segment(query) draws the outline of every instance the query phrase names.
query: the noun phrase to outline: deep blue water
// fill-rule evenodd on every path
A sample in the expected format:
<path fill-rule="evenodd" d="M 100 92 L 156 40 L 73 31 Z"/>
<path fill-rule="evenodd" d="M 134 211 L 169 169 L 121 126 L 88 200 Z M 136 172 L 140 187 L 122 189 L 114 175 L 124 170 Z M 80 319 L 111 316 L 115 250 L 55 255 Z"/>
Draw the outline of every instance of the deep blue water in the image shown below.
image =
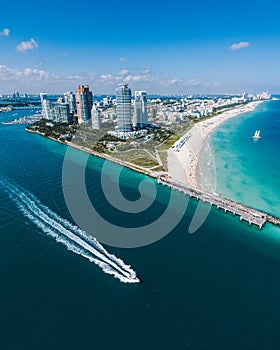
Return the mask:
<path fill-rule="evenodd" d="M 141 280 L 141 284 L 124 284 L 85 258 L 67 249 L 65 245 L 48 236 L 16 205 L 22 190 L 39 205 L 37 200 L 62 218 L 74 223 L 65 204 L 62 188 L 62 168 L 66 147 L 36 135 L 25 132 L 23 126 L 0 126 L 0 162 L 1 166 L 0 207 L 0 275 L 1 279 L 0 346 L 4 349 L 141 349 L 279 349 L 280 305 L 280 230 L 268 225 L 261 231 L 232 216 L 213 209 L 201 228 L 194 235 L 189 235 L 187 230 L 197 204 L 196 200 L 190 201 L 186 214 L 171 233 L 156 243 L 135 249 L 125 249 L 106 246 L 107 250 L 132 266 Z M 101 190 L 100 176 L 103 160 L 90 156 L 86 176 L 86 182 L 89 194 L 97 204 L 99 212 L 111 222 L 129 227 L 134 227 L 152 221 L 165 211 L 171 192 L 167 189 L 159 186 L 156 200 L 149 211 L 138 215 L 124 215 L 107 204 Z M 250 136 L 257 128 L 262 130 L 263 137 L 258 144 L 251 146 L 259 149 L 273 138 L 265 136 L 264 119 L 268 120 L 266 111 L 273 109 L 280 112 L 279 104 L 270 101 L 247 120 L 256 120 L 249 131 Z M 134 200 L 139 197 L 137 184 L 146 177 L 124 169 L 121 174 L 120 188 L 126 197 Z M 266 187 L 277 196 L 277 180 L 264 172 L 258 186 L 268 183 Z M 245 157 L 244 152 L 252 143 L 248 136 L 248 145 L 243 141 L 243 149 L 233 147 L 229 156 Z M 271 167 L 272 157 L 263 157 L 261 169 Z M 1 113 L 0 120 L 13 119 L 12 113 Z M 72 162 L 78 167 L 81 154 L 78 150 Z M 270 211 L 275 212 L 275 198 L 271 197 Z M 9 186 L 15 186 L 19 191 L 11 195 Z M 245 188 L 250 199 L 252 190 L 248 183 Z M 233 136 L 228 136 L 227 143 L 236 138 L 233 130 Z M 217 155 L 217 167 L 223 166 Z M 185 198 L 176 194 L 179 203 Z M 279 119 L 275 121 L 275 128 L 279 127 Z M 235 127 L 243 125 L 242 119 Z M 112 172 L 111 181 L 116 181 Z M 255 124 L 259 117 L 260 126 Z"/>

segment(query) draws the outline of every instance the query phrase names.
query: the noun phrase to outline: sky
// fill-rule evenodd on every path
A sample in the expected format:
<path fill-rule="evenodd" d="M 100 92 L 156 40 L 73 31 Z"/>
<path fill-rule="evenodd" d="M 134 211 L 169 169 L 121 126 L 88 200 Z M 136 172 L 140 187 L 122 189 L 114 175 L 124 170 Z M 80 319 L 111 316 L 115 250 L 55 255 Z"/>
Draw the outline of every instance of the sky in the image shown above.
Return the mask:
<path fill-rule="evenodd" d="M 91 0 L 77 1 L 66 0 L 41 2 L 32 0 L 21 2 L 6 1 L 1 3 L 0 20 L 0 94 L 17 92 L 26 93 L 62 93 L 68 91 L 75 91 L 77 85 L 89 85 L 94 94 L 112 94 L 119 83 L 128 83 L 132 90 L 145 90 L 149 94 L 233 94 L 247 91 L 253 93 L 268 91 L 272 93 L 280 93 L 280 4 L 278 0 L 253 0 L 226 2 L 221 0 L 213 1 L 205 1 L 173 0 L 173 2 L 112 0 L 100 1 Z"/>

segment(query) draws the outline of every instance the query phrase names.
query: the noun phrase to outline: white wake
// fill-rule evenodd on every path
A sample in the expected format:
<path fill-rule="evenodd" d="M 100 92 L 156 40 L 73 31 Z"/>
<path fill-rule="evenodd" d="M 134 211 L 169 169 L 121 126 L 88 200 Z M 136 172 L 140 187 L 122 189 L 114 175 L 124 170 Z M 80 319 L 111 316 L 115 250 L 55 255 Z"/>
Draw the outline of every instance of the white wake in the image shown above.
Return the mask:
<path fill-rule="evenodd" d="M 58 242 L 66 246 L 68 250 L 80 255 L 99 266 L 105 273 L 112 275 L 117 278 L 122 282 L 127 283 L 135 283 L 140 282 L 131 266 L 125 264 L 121 259 L 110 253 L 93 237 L 78 227 L 72 224 L 67 220 L 61 217 L 39 201 L 35 196 L 27 191 L 21 190 L 13 184 L 4 180 L 0 180 L 0 182 L 4 189 L 15 202 L 22 213 L 44 233 L 52 237 Z"/>

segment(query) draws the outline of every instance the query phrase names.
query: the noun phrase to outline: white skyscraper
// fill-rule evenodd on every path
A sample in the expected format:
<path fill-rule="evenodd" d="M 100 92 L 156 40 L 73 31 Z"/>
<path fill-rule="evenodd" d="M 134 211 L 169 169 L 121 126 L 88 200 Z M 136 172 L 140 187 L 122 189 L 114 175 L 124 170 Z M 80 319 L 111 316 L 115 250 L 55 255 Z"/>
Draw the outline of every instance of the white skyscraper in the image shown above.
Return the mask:
<path fill-rule="evenodd" d="M 133 121 L 133 125 L 139 129 L 145 128 L 148 124 L 148 120 L 147 103 L 147 96 L 145 91 L 135 91 L 135 103 L 134 108 L 135 106 Z"/>
<path fill-rule="evenodd" d="M 51 101 L 47 99 L 47 94 L 45 93 L 40 93 L 40 96 L 42 108 L 42 112 L 43 116 L 45 119 L 54 121 L 56 123 L 71 123 L 72 121 L 71 117 L 69 104 L 67 103 L 62 102 L 62 98 L 59 98 L 57 102 L 51 102 Z"/>
<path fill-rule="evenodd" d="M 70 112 L 71 113 L 75 113 L 76 109 L 76 98 L 74 93 L 70 92 L 66 92 L 65 94 L 64 92 L 64 102 L 69 104 Z"/>
<path fill-rule="evenodd" d="M 47 94 L 45 93 L 40 93 L 40 97 L 42 109 L 42 113 L 43 117 L 44 118 L 48 120 L 52 119 L 50 113 L 50 102 L 47 98 Z"/>
<path fill-rule="evenodd" d="M 92 128 L 92 129 L 99 130 L 101 127 L 101 123 L 100 110 L 95 106 L 93 106 L 91 112 Z"/>
<path fill-rule="evenodd" d="M 132 126 L 131 105 L 131 89 L 129 88 L 127 84 L 121 84 L 116 90 L 117 113 L 117 120 L 118 130 L 122 132 L 127 132 L 132 131 Z"/>

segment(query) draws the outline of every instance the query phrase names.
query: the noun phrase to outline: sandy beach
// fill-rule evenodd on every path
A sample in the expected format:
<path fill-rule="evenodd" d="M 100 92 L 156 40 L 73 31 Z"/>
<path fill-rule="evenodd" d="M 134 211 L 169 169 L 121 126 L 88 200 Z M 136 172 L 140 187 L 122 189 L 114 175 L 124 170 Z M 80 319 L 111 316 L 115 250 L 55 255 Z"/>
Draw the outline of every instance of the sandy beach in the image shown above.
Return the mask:
<path fill-rule="evenodd" d="M 205 176 L 201 172 L 199 165 L 199 161 L 202 152 L 207 146 L 207 137 L 220 125 L 227 120 L 241 114 L 254 110 L 257 106 L 264 101 L 254 101 L 245 105 L 234 108 L 212 118 L 200 122 L 196 124 L 168 150 L 168 174 L 175 180 L 195 188 L 207 190 L 202 184 L 201 179 Z M 208 190 L 214 190 L 214 182 L 210 178 L 208 185 L 209 186 Z"/>

